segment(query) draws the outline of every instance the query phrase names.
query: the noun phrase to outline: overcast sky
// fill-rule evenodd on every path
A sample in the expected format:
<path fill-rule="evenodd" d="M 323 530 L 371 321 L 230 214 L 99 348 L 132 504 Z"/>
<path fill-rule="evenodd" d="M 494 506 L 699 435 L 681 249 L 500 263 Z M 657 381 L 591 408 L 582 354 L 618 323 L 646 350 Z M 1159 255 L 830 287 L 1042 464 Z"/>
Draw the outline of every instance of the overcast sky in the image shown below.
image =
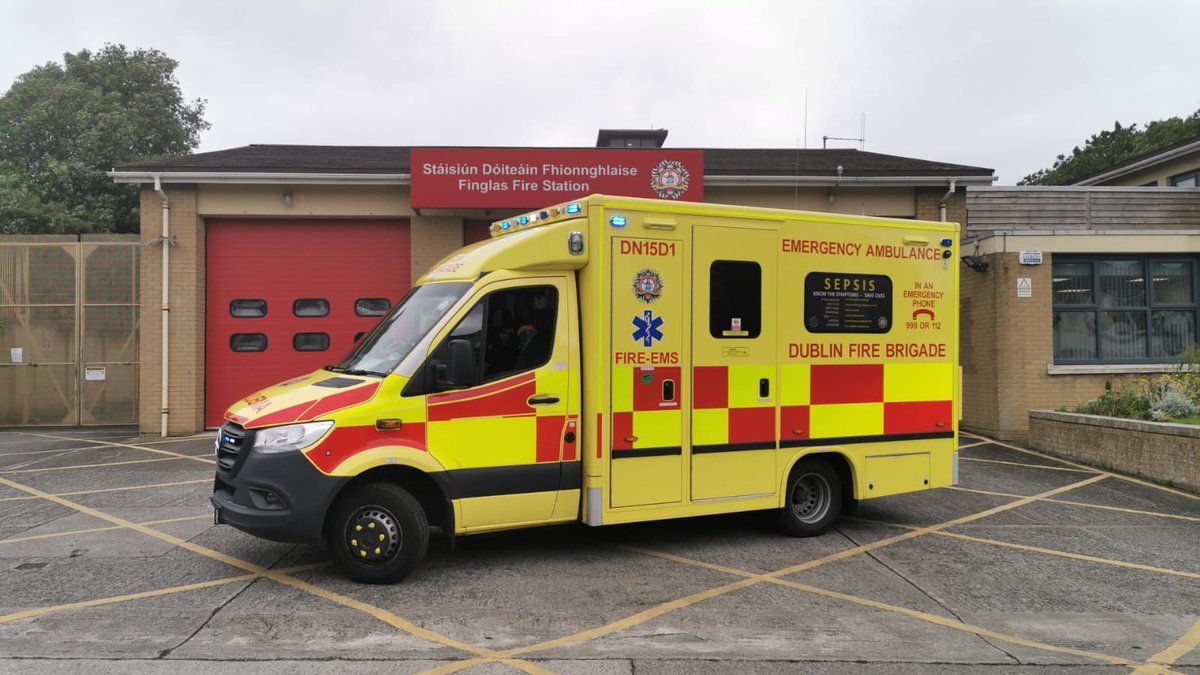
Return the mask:
<path fill-rule="evenodd" d="M 599 128 L 667 128 L 670 147 L 796 147 L 805 145 L 805 94 L 807 90 L 807 146 L 820 148 L 822 135 L 858 137 L 861 113 L 866 115 L 866 150 L 992 168 L 1002 184 L 1012 184 L 1115 121 L 1140 123 L 1200 110 L 1200 2 L 1015 1 L 1011 0 L 926 2 L 676 1 L 589 2 L 573 1 L 318 2 L 249 0 L 188 2 L 0 0 L 0 89 L 33 66 L 109 42 L 160 49 L 181 63 L 177 73 L 186 97 L 207 99 L 210 130 L 203 135 L 200 152 L 257 143 L 408 145 L 592 146 Z"/>

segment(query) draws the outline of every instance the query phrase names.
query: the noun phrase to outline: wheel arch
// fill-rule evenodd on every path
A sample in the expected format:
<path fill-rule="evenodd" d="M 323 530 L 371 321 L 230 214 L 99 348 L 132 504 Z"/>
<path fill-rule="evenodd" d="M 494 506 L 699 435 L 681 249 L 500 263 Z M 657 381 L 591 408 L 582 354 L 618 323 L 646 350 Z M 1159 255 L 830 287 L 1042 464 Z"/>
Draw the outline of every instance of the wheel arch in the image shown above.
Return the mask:
<path fill-rule="evenodd" d="M 330 503 L 326 513 L 322 531 L 327 531 L 330 518 L 339 499 L 354 488 L 365 483 L 378 482 L 390 483 L 406 489 L 420 504 L 430 525 L 448 536 L 453 537 L 455 524 L 453 507 L 444 484 L 432 475 L 414 467 L 403 465 L 382 465 L 367 470 L 346 483 Z"/>
<path fill-rule="evenodd" d="M 823 449 L 818 451 L 800 454 L 793 458 L 786 471 L 782 475 L 782 482 L 779 490 L 781 507 L 786 503 L 788 483 L 798 463 L 806 459 L 814 458 L 823 460 L 830 464 L 838 474 L 842 489 L 842 513 L 851 513 L 857 502 L 855 495 L 856 472 L 854 464 L 846 454 L 834 449 Z"/>

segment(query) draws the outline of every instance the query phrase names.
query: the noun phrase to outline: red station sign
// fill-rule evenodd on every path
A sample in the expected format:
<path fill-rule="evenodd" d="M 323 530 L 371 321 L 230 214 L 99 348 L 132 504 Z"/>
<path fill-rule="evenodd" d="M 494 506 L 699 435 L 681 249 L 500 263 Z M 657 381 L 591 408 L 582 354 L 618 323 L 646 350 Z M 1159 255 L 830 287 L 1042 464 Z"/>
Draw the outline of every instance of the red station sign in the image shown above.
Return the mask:
<path fill-rule="evenodd" d="M 688 201 L 703 201 L 703 150 L 627 149 L 604 149 L 413 148 L 411 152 L 411 203 L 414 208 L 530 208 L 574 199 L 595 193 Z"/>

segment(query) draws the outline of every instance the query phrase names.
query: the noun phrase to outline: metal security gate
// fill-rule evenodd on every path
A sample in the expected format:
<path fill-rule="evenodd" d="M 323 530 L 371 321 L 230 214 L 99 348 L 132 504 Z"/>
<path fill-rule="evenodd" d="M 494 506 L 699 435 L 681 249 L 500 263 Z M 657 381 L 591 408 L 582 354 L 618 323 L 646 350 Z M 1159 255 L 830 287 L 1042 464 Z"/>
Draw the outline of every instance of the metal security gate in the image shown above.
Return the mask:
<path fill-rule="evenodd" d="M 137 235 L 85 235 L 77 236 L 20 236 L 0 238 L 0 427 L 50 425 L 67 426 L 133 424 L 137 420 L 138 386 L 138 277 L 139 243 Z"/>

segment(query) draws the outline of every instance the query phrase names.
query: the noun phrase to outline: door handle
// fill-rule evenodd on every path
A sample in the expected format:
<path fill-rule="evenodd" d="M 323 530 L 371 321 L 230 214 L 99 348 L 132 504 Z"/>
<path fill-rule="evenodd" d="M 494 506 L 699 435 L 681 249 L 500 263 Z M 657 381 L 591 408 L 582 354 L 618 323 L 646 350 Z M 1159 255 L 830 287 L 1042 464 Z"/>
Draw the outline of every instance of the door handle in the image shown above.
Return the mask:
<path fill-rule="evenodd" d="M 532 406 L 535 405 L 548 405 L 558 403 L 560 399 L 554 395 L 534 395 L 527 399 L 527 403 Z"/>
<path fill-rule="evenodd" d="M 759 398 L 768 398 L 770 395 L 770 382 L 768 378 L 761 378 L 759 382 Z"/>

